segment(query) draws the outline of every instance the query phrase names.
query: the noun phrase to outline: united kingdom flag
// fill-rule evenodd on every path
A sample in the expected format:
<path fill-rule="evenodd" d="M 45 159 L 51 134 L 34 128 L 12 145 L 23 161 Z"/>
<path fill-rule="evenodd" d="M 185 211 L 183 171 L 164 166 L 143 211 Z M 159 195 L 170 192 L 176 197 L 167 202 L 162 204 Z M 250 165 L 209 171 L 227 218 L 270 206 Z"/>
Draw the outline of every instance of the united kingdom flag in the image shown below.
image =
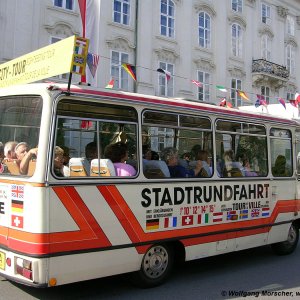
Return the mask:
<path fill-rule="evenodd" d="M 12 198 L 23 199 L 24 197 L 24 186 L 18 185 L 12 185 L 11 190 L 11 194 Z"/>
<path fill-rule="evenodd" d="M 252 209 L 251 212 L 251 217 L 254 218 L 259 217 L 260 210 L 258 209 Z"/>

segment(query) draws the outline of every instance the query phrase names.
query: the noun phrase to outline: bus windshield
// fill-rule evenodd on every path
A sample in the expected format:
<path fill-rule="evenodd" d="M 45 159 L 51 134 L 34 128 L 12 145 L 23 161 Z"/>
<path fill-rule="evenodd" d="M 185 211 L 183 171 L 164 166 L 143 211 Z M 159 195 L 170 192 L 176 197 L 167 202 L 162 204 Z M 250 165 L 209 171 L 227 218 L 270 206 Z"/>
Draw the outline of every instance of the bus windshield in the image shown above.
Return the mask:
<path fill-rule="evenodd" d="M 0 98 L 0 113 L 1 117 L 0 122 L 0 138 L 1 146 L 0 163 L 1 161 L 0 175 L 32 175 L 32 172 L 28 172 L 28 168 L 22 173 L 19 169 L 21 160 L 25 154 L 33 148 L 37 148 L 39 137 L 39 130 L 41 121 L 42 105 L 42 98 L 38 96 L 10 96 Z M 30 160 L 34 161 L 36 157 L 32 155 Z"/>

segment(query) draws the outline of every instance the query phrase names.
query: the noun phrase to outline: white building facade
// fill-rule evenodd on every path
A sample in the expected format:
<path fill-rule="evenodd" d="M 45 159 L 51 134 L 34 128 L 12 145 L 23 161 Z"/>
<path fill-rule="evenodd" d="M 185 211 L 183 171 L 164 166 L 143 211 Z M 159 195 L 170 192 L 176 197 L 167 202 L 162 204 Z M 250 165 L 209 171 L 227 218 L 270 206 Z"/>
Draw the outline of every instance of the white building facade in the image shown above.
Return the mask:
<path fill-rule="evenodd" d="M 257 95 L 263 95 L 268 103 L 278 103 L 278 98 L 293 99 L 296 92 L 300 90 L 300 69 L 296 67 L 300 62 L 300 0 L 92 0 L 97 3 L 93 12 L 99 16 L 96 36 L 91 37 L 96 45 L 94 52 L 100 56 L 95 81 L 96 86 L 104 88 L 113 77 L 115 89 L 153 95 L 190 99 L 218 104 L 224 96 L 234 106 L 256 103 Z M 72 35 L 82 35 L 82 26 L 78 0 L 1 0 L 0 5 L 0 27 L 1 33 L 0 62 L 4 62 Z M 136 82 L 122 67 L 122 63 L 128 63 L 136 67 Z M 158 67 L 171 73 L 171 79 L 167 80 L 164 74 L 157 72 Z M 236 90 L 245 92 L 250 101 L 244 99 Z M 67 76 L 63 75 L 55 80 L 67 81 Z M 221 91 L 217 86 L 224 86 L 228 92 Z M 191 81 L 196 80 L 197 85 Z"/>

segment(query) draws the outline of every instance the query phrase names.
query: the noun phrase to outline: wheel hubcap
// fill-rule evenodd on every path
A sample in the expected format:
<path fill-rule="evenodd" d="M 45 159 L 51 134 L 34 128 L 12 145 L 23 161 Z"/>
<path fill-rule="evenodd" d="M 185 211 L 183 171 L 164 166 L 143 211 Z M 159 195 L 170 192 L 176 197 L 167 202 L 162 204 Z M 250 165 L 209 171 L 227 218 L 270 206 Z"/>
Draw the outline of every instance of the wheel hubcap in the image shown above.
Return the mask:
<path fill-rule="evenodd" d="M 143 261 L 143 269 L 144 271 L 147 276 L 153 279 L 160 277 L 166 271 L 168 264 L 168 253 L 166 249 L 164 247 L 160 246 L 155 246 L 150 249 L 146 254 Z"/>
<path fill-rule="evenodd" d="M 289 230 L 288 239 L 287 241 L 292 244 L 294 242 L 295 242 L 297 234 L 296 235 L 296 230 L 294 226 L 291 226 Z"/>

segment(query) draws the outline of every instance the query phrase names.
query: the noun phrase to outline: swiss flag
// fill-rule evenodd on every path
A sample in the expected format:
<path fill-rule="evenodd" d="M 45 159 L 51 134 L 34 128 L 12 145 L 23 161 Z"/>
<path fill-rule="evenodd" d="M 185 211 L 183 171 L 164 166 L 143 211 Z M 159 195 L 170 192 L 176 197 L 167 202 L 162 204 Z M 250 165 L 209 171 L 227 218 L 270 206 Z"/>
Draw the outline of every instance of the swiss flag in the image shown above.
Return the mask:
<path fill-rule="evenodd" d="M 193 225 L 193 215 L 189 215 L 187 216 L 182 216 L 182 226 Z"/>
<path fill-rule="evenodd" d="M 11 226 L 21 228 L 23 228 L 23 216 L 11 215 Z"/>

